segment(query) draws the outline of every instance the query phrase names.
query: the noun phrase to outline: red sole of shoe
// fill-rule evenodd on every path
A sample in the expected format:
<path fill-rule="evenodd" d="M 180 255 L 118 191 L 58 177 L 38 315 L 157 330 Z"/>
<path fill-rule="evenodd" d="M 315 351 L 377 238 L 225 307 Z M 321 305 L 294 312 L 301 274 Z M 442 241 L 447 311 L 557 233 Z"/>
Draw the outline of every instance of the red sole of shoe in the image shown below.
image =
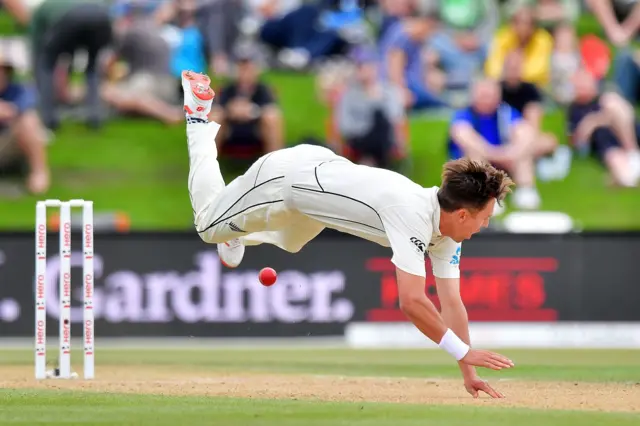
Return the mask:
<path fill-rule="evenodd" d="M 189 80 L 193 94 L 198 98 L 204 101 L 208 101 L 214 98 L 215 94 L 213 90 L 209 86 L 211 81 L 209 77 L 203 74 L 197 73 L 190 71 L 183 71 L 182 75 Z"/>

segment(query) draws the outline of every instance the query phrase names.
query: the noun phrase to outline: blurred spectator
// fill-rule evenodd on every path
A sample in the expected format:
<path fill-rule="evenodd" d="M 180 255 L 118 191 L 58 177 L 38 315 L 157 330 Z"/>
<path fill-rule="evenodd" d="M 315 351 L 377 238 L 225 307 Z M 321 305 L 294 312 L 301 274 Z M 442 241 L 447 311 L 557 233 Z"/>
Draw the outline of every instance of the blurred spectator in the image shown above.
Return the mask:
<path fill-rule="evenodd" d="M 432 36 L 438 27 L 438 21 L 433 15 L 420 13 L 415 16 L 400 21 L 392 25 L 379 43 L 380 55 L 381 78 L 401 88 L 403 92 L 403 102 L 406 107 L 417 110 L 426 108 L 441 107 L 446 105 L 439 95 L 443 88 L 446 80 L 445 76 L 435 71 L 436 56 L 425 54 L 424 45 L 428 37 Z"/>
<path fill-rule="evenodd" d="M 580 15 L 581 9 L 579 0 L 509 0 L 507 7 L 508 13 L 514 11 L 523 6 L 532 7 L 535 18 L 539 26 L 554 34 L 557 29 L 561 27 L 568 28 L 573 28 Z"/>
<path fill-rule="evenodd" d="M 206 61 L 217 75 L 229 75 L 233 49 L 240 36 L 239 24 L 244 16 L 244 6 L 242 0 L 212 0 L 182 1 L 169 0 L 163 2 L 161 6 L 156 12 L 156 22 L 163 24 L 181 19 L 180 14 L 187 14 L 194 19 L 188 21 L 190 25 L 183 24 L 178 26 L 183 29 L 184 34 L 203 49 L 202 54 L 207 57 Z M 196 37 L 193 33 L 192 25 L 196 26 L 203 40 L 195 42 Z"/>
<path fill-rule="evenodd" d="M 428 46 L 438 55 L 438 63 L 447 75 L 447 87 L 456 89 L 468 87 L 475 75 L 482 71 L 491 40 L 499 22 L 498 6 L 496 0 L 420 0 L 422 8 L 426 8 L 431 13 L 437 14 L 440 18 L 443 27 L 428 40 Z"/>
<path fill-rule="evenodd" d="M 640 50 L 625 49 L 618 52 L 615 59 L 614 74 L 614 80 L 622 96 L 629 102 L 635 105 L 640 99 Z"/>
<path fill-rule="evenodd" d="M 221 124 L 222 128 L 216 140 L 221 156 L 253 160 L 264 154 L 284 147 L 282 115 L 270 88 L 259 80 L 259 66 L 256 61 L 257 53 L 252 47 L 240 46 L 235 55 L 237 59 L 237 80 L 223 87 L 216 97 L 217 101 L 212 110 L 211 119 Z"/>
<path fill-rule="evenodd" d="M 589 7 L 602 26 L 607 37 L 611 43 L 618 47 L 627 46 L 632 39 L 636 38 L 640 29 L 640 3 L 636 0 L 585 0 L 585 4 Z"/>
<path fill-rule="evenodd" d="M 85 74 L 87 89 L 88 123 L 93 127 L 100 125 L 100 73 L 98 69 L 98 55 L 111 43 L 112 37 L 111 21 L 108 8 L 105 4 L 89 0 L 45 0 L 34 9 L 30 24 L 30 38 L 33 56 L 34 72 L 40 99 L 40 113 L 44 123 L 49 129 L 56 129 L 59 125 L 58 111 L 55 105 L 55 92 L 54 73 L 59 59 L 67 55 L 72 56 L 76 51 L 84 50 L 89 54 Z"/>
<path fill-rule="evenodd" d="M 573 100 L 573 85 L 571 81 L 572 77 L 579 68 L 581 64 L 581 57 L 578 48 L 574 30 L 565 26 L 561 26 L 555 31 L 554 46 L 554 50 L 551 63 L 551 83 L 549 92 L 554 100 L 562 105 L 567 105 Z"/>
<path fill-rule="evenodd" d="M 580 14 L 581 8 L 579 0 L 510 0 L 507 7 L 508 13 L 515 11 L 524 6 L 531 7 L 538 25 L 554 36 L 554 47 L 551 59 L 551 86 L 549 92 L 554 100 L 563 105 L 567 105 L 571 100 L 571 78 L 580 64 L 580 58 L 575 30 L 575 24 Z"/>
<path fill-rule="evenodd" d="M 169 46 L 160 34 L 158 26 L 151 20 L 140 19 L 132 21 L 118 21 L 115 48 L 108 62 L 108 72 L 113 76 L 113 70 L 120 61 L 124 62 L 128 71 L 124 77 L 116 76 L 103 85 L 102 94 L 103 100 L 118 111 L 125 114 L 129 113 L 152 117 L 168 124 L 179 123 L 184 120 L 184 114 L 181 106 L 177 106 L 179 100 L 175 81 L 170 71 L 170 59 L 171 55 Z"/>
<path fill-rule="evenodd" d="M 640 153 L 638 136 L 640 127 L 635 117 L 635 112 L 632 106 L 617 94 L 610 92 L 599 94 L 596 79 L 589 73 L 581 69 L 574 77 L 575 102 L 569 107 L 568 120 L 569 131 L 573 145 L 583 152 L 591 152 L 608 170 L 615 183 L 627 187 L 636 186 L 640 178 Z"/>
<path fill-rule="evenodd" d="M 3 0 L 0 4 L 4 10 L 5 10 L 20 24 L 24 26 L 28 25 L 31 17 L 31 13 L 30 8 L 32 2 L 28 2 L 24 0 Z"/>
<path fill-rule="evenodd" d="M 516 207 L 522 209 L 537 209 L 540 204 L 540 197 L 535 185 L 535 159 L 549 151 L 548 147 L 536 144 L 537 132 L 524 120 L 516 109 L 501 101 L 500 87 L 494 80 L 484 79 L 475 83 L 472 88 L 472 101 L 470 106 L 455 112 L 451 122 L 448 145 L 450 159 L 465 157 L 486 161 L 505 169 L 510 173 L 517 185 L 513 198 Z"/>
<path fill-rule="evenodd" d="M 164 8 L 159 9 L 156 14 L 156 21 L 161 25 L 169 20 L 172 22 L 164 25 L 162 34 L 168 42 L 171 49 L 171 59 L 170 64 L 171 72 L 176 81 L 174 87 L 178 88 L 182 70 L 190 70 L 201 73 L 207 73 L 209 68 L 206 53 L 205 40 L 201 31 L 196 24 L 197 5 L 195 0 L 170 0 L 170 4 Z"/>
<path fill-rule="evenodd" d="M 405 114 L 400 90 L 389 83 L 383 83 L 378 80 L 377 57 L 374 52 L 363 49 L 355 52 L 354 57 L 357 68 L 355 77 L 349 81 L 337 104 L 337 123 L 341 138 L 345 142 L 349 152 L 348 157 L 359 163 L 385 168 L 391 168 L 393 157 L 404 157 L 406 140 L 404 133 Z"/>
<path fill-rule="evenodd" d="M 565 146 L 558 146 L 556 137 L 552 134 L 542 131 L 542 122 L 544 114 L 544 109 L 542 103 L 542 97 L 538 89 L 533 84 L 521 81 L 522 69 L 522 52 L 514 51 L 507 56 L 501 84 L 502 88 L 502 101 L 516 109 L 520 114 L 532 127 L 537 134 L 534 143 L 538 146 L 536 155 L 540 157 L 538 161 L 538 168 L 539 176 L 549 180 L 557 180 L 564 179 L 570 170 L 571 162 L 571 150 Z"/>
<path fill-rule="evenodd" d="M 278 7 L 281 0 L 264 0 L 261 10 L 263 15 L 266 19 L 260 30 L 259 36 L 261 41 L 276 50 L 279 64 L 285 67 L 298 70 L 305 68 L 318 59 L 337 54 L 342 53 L 346 46 L 344 39 L 340 36 L 337 30 L 325 27 L 321 21 L 324 4 L 324 0 L 317 0 L 302 4 L 294 8 L 285 8 L 286 13 L 282 13 Z"/>
<path fill-rule="evenodd" d="M 36 111 L 36 102 L 35 93 L 29 88 L 15 79 L 13 67 L 0 56 L 0 167 L 9 168 L 25 159 L 29 167 L 29 172 L 26 182 L 27 189 L 34 194 L 41 194 L 48 190 L 50 183 L 50 176 L 47 162 L 45 130 Z"/>
<path fill-rule="evenodd" d="M 414 12 L 416 0 L 379 0 L 379 4 L 381 16 L 378 34 L 378 40 L 382 39 L 386 34 L 387 30 L 394 24 L 400 20 L 409 17 Z"/>
<path fill-rule="evenodd" d="M 550 66 L 553 47 L 553 40 L 551 36 L 546 30 L 536 27 L 534 13 L 530 7 L 524 6 L 514 11 L 510 19 L 509 25 L 497 32 L 491 46 L 490 51 L 485 67 L 485 72 L 489 77 L 499 79 L 501 75 L 506 57 L 511 52 L 521 49 L 524 59 L 522 80 L 534 84 L 543 89 L 550 80 Z"/>

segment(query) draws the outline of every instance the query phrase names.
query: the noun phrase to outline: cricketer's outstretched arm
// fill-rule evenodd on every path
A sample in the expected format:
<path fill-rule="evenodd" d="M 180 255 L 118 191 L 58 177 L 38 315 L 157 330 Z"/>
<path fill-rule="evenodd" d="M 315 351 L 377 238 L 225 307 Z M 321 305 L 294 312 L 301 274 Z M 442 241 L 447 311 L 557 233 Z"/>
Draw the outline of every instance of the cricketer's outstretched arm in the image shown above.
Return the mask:
<path fill-rule="evenodd" d="M 440 278 L 436 277 L 435 280 L 441 307 L 441 314 L 446 325 L 467 344 L 471 345 L 470 338 L 468 316 L 466 308 L 462 300 L 460 292 L 460 278 Z M 483 391 L 495 398 L 500 398 L 504 396 L 501 393 L 495 390 L 486 382 L 478 377 L 476 371 L 475 367 L 466 363 L 459 361 L 458 363 L 464 379 L 465 386 L 468 392 L 476 398 L 479 390 Z"/>
<path fill-rule="evenodd" d="M 414 275 L 397 268 L 397 282 L 400 307 L 409 320 L 426 336 L 454 357 L 458 361 L 473 366 L 479 366 L 496 370 L 513 367 L 512 361 L 502 355 L 488 351 L 471 349 L 449 328 L 436 308 L 425 294 L 425 281 L 423 276 Z"/>

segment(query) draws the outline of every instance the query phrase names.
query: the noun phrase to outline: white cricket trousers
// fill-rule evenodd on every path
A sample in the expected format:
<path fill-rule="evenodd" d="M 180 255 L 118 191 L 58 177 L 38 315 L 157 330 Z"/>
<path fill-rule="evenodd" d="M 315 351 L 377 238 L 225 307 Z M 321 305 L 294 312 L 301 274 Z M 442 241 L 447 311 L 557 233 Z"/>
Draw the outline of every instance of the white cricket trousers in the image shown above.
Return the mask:
<path fill-rule="evenodd" d="M 279 151 L 267 154 L 259 159 L 241 176 L 235 179 L 226 186 L 217 159 L 217 152 L 215 138 L 221 126 L 214 122 L 188 122 L 186 126 L 190 164 L 188 186 L 194 214 L 195 227 L 202 240 L 208 243 L 221 243 L 240 237 L 245 245 L 272 244 L 290 252 L 297 252 L 324 229 L 324 225 L 292 208 L 289 201 L 291 197 L 291 178 L 297 162 L 297 153 L 303 152 L 322 157 L 332 153 L 316 147 L 296 148 L 287 152 Z"/>

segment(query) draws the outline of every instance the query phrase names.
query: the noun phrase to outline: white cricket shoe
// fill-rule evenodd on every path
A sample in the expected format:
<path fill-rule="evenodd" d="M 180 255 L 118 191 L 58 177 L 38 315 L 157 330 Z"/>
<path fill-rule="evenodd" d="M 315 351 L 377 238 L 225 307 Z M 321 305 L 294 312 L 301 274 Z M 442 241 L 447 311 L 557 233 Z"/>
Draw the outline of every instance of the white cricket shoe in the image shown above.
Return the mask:
<path fill-rule="evenodd" d="M 206 120 L 211 110 L 212 104 L 215 94 L 210 85 L 211 82 L 209 77 L 203 74 L 190 71 L 182 71 L 182 86 L 184 94 L 184 110 L 188 117 L 198 118 L 196 119 Z"/>
<path fill-rule="evenodd" d="M 245 251 L 245 247 L 239 238 L 237 238 L 224 243 L 217 244 L 218 255 L 220 259 L 222 264 L 229 268 L 234 268 L 238 266 L 241 262 L 243 258 Z"/>

